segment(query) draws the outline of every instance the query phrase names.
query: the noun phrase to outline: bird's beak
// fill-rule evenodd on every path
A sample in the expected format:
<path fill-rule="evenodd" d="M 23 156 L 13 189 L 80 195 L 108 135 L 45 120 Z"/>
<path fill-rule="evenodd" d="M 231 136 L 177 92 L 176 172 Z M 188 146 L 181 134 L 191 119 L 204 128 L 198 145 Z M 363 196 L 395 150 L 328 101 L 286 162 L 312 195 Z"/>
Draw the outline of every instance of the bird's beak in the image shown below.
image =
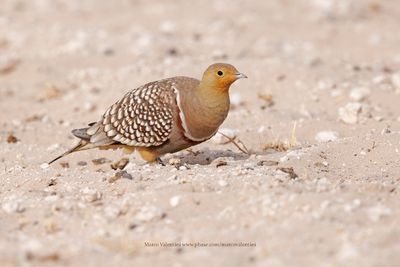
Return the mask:
<path fill-rule="evenodd" d="M 237 79 L 246 78 L 248 78 L 245 74 L 241 73 L 237 73 L 236 76 Z"/>

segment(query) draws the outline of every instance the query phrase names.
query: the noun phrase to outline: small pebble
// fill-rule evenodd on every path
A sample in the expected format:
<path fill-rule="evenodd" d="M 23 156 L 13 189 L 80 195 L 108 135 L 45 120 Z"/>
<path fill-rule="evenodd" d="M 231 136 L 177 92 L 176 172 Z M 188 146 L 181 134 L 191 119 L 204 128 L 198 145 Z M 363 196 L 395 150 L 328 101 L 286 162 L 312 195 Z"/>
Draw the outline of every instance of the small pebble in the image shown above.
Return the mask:
<path fill-rule="evenodd" d="M 22 205 L 21 203 L 22 201 L 18 199 L 13 199 L 15 200 L 10 200 L 6 202 L 3 203 L 2 206 L 3 211 L 9 214 L 14 213 L 21 213 L 25 211 L 25 209 Z"/>
<path fill-rule="evenodd" d="M 53 144 L 47 148 L 47 151 L 52 152 L 56 150 L 60 147 L 60 145 L 56 143 L 57 144 Z"/>
<path fill-rule="evenodd" d="M 48 195 L 50 196 L 46 196 L 44 199 L 45 201 L 50 202 L 54 202 L 60 199 L 61 198 L 57 195 Z"/>
<path fill-rule="evenodd" d="M 377 75 L 379 76 L 375 76 L 372 80 L 373 83 L 376 84 L 381 84 L 385 82 L 386 80 L 387 82 L 387 77 L 383 75 Z"/>
<path fill-rule="evenodd" d="M 94 202 L 101 199 L 102 195 L 101 192 L 100 192 L 93 188 L 86 187 L 80 190 L 80 191 L 82 194 L 83 199 L 87 201 L 88 202 Z"/>
<path fill-rule="evenodd" d="M 396 73 L 392 74 L 391 78 L 391 82 L 395 89 L 398 89 L 396 90 L 400 89 L 400 72 L 398 73 Z"/>
<path fill-rule="evenodd" d="M 110 165 L 112 169 L 116 170 L 119 169 L 121 170 L 125 168 L 125 166 L 129 163 L 129 159 L 127 158 L 123 158 L 119 160 L 120 161 L 115 162 Z"/>
<path fill-rule="evenodd" d="M 59 163 L 62 168 L 69 168 L 70 167 L 68 162 L 61 162 Z"/>
<path fill-rule="evenodd" d="M 224 187 L 226 187 L 228 184 L 229 183 L 225 180 L 221 179 L 218 181 L 219 186 Z"/>
<path fill-rule="evenodd" d="M 387 125 L 386 127 L 382 129 L 381 134 L 382 135 L 391 133 L 391 129 L 390 125 Z"/>
<path fill-rule="evenodd" d="M 294 179 L 298 177 L 298 176 L 294 171 L 293 167 L 280 167 L 276 169 L 282 172 L 287 173 L 291 179 Z"/>
<path fill-rule="evenodd" d="M 179 158 L 173 157 L 175 158 L 170 158 L 168 162 L 170 164 L 168 165 L 179 166 L 181 163 L 181 159 Z"/>
<path fill-rule="evenodd" d="M 9 134 L 7 138 L 7 143 L 17 143 L 19 141 L 16 136 L 12 135 L 14 134 Z"/>
<path fill-rule="evenodd" d="M 144 206 L 140 208 L 140 209 L 136 214 L 134 218 L 139 221 L 142 222 L 147 222 L 161 219 L 165 217 L 165 213 L 159 208 L 155 206 Z"/>
<path fill-rule="evenodd" d="M 57 183 L 57 179 L 56 178 L 52 178 L 48 181 L 47 186 L 55 186 Z"/>
<path fill-rule="evenodd" d="M 93 159 L 92 162 L 94 165 L 99 165 L 104 164 L 109 162 L 111 161 L 105 158 L 99 158 L 97 159 Z"/>
<path fill-rule="evenodd" d="M 188 170 L 189 169 L 188 166 L 184 165 L 181 166 L 180 165 L 178 169 L 181 171 Z"/>
<path fill-rule="evenodd" d="M 218 130 L 218 131 L 211 139 L 212 142 L 216 144 L 223 144 L 229 141 L 224 135 L 225 135 L 230 138 L 235 138 L 237 134 L 237 131 L 232 129 L 226 128 L 222 128 Z"/>
<path fill-rule="evenodd" d="M 334 141 L 338 139 L 338 133 L 333 131 L 320 131 L 322 132 L 318 132 L 315 136 L 315 140 L 322 143 L 323 142 L 329 142 Z"/>
<path fill-rule="evenodd" d="M 177 175 L 173 175 L 169 177 L 165 180 L 170 181 L 177 181 L 178 180 L 178 176 Z"/>
<path fill-rule="evenodd" d="M 262 160 L 256 163 L 258 164 L 256 165 L 261 166 L 275 166 L 279 164 L 279 162 L 271 160 Z"/>
<path fill-rule="evenodd" d="M 160 31 L 166 34 L 171 34 L 175 32 L 176 30 L 176 26 L 174 22 L 170 21 L 163 21 L 160 25 L 159 27 Z"/>
<path fill-rule="evenodd" d="M 261 92 L 263 93 L 258 93 L 258 98 L 264 101 L 264 106 L 263 104 L 262 109 L 266 109 L 265 108 L 273 106 L 275 104 L 273 99 L 273 95 L 269 93 L 265 92 Z"/>
<path fill-rule="evenodd" d="M 219 159 L 218 159 L 212 163 L 216 162 L 215 163 L 215 167 L 217 168 L 219 167 L 228 165 L 227 161 Z"/>
<path fill-rule="evenodd" d="M 351 91 L 349 95 L 350 99 L 357 102 L 360 102 L 366 99 L 371 93 L 370 89 L 369 89 L 365 87 L 358 87 L 360 88 L 355 88 L 352 90 Z"/>
<path fill-rule="evenodd" d="M 361 206 L 361 202 L 360 199 L 354 199 L 351 203 L 347 204 L 345 204 L 343 208 L 344 208 L 345 212 L 350 213 L 354 211 Z"/>
<path fill-rule="evenodd" d="M 354 102 L 350 102 L 352 103 L 348 103 L 346 106 L 339 108 L 338 114 L 339 112 L 339 119 L 344 122 L 348 124 L 356 124 L 358 121 L 359 113 L 361 112 L 362 106 L 360 103 Z"/>
<path fill-rule="evenodd" d="M 51 234 L 56 232 L 60 229 L 59 228 L 56 223 L 55 224 L 54 218 L 50 217 L 50 218 L 45 219 L 43 223 L 44 228 L 46 232 L 46 233 Z"/>
<path fill-rule="evenodd" d="M 171 207 L 175 207 L 179 205 L 181 197 L 179 196 L 174 196 L 170 198 L 169 203 Z"/>
<path fill-rule="evenodd" d="M 117 172 L 116 172 L 114 176 L 110 177 L 108 180 L 108 182 L 112 183 L 122 178 L 131 180 L 133 179 L 132 175 L 131 175 L 126 171 L 119 171 Z"/>
<path fill-rule="evenodd" d="M 40 168 L 45 169 L 49 168 L 50 165 L 47 163 L 42 163 L 40 166 Z"/>
<path fill-rule="evenodd" d="M 50 100 L 58 98 L 62 95 L 62 91 L 55 85 L 51 84 L 47 84 L 38 97 L 38 100 L 42 102 L 48 100 Z"/>
<path fill-rule="evenodd" d="M 244 102 L 241 95 L 238 93 L 233 93 L 230 97 L 230 102 L 233 107 L 237 107 L 243 104 Z"/>
<path fill-rule="evenodd" d="M 19 65 L 20 61 L 20 59 L 14 56 L 5 56 L 4 53 L 1 57 L 0 55 L 0 74 L 6 74 L 10 73 L 15 70 L 15 68 Z"/>
<path fill-rule="evenodd" d="M 121 215 L 121 209 L 116 206 L 112 205 L 109 205 L 104 208 L 104 214 L 106 218 L 110 219 L 114 219 Z"/>
<path fill-rule="evenodd" d="M 371 207 L 367 210 L 367 214 L 370 220 L 374 222 L 378 222 L 382 217 L 389 216 L 392 214 L 392 210 L 388 207 L 385 206 L 381 204 L 378 204 L 378 205 Z"/>

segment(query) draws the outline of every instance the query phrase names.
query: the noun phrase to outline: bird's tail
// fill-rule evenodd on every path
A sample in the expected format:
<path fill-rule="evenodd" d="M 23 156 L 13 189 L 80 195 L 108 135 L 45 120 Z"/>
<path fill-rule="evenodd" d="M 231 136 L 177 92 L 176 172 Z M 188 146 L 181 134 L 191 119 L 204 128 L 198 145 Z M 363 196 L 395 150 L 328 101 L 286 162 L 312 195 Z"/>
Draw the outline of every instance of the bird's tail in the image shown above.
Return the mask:
<path fill-rule="evenodd" d="M 74 152 L 88 149 L 92 148 L 88 142 L 84 140 L 80 140 L 80 142 L 75 146 L 49 162 L 48 164 L 52 164 L 52 163 L 69 154 Z"/>
<path fill-rule="evenodd" d="M 75 146 L 56 158 L 49 162 L 50 164 L 67 155 L 74 152 L 79 151 L 95 148 L 106 149 L 114 149 L 119 147 L 113 145 L 116 141 L 109 139 L 103 130 L 102 132 L 101 123 L 90 123 L 88 128 L 74 129 L 72 132 L 73 135 L 81 139 L 79 143 Z"/>
<path fill-rule="evenodd" d="M 89 149 L 96 147 L 97 146 L 91 143 L 90 142 L 90 136 L 87 132 L 87 131 L 90 127 L 88 128 L 74 129 L 72 132 L 74 136 L 75 136 L 81 139 L 77 145 L 65 152 L 48 163 L 49 164 L 50 164 L 71 153 L 78 151 Z M 92 123 L 88 126 L 92 126 L 96 123 Z"/>

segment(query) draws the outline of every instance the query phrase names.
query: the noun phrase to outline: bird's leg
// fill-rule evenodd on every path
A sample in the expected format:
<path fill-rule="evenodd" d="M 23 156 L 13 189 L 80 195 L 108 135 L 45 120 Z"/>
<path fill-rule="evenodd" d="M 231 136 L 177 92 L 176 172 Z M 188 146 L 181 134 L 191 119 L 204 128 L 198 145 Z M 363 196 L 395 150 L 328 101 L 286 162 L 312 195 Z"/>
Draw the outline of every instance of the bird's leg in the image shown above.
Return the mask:
<path fill-rule="evenodd" d="M 146 161 L 149 162 L 153 162 L 157 160 L 157 159 L 160 155 L 156 152 L 146 147 L 139 147 L 141 148 L 137 148 L 137 150 L 142 158 Z"/>
<path fill-rule="evenodd" d="M 156 162 L 162 166 L 166 166 L 164 162 L 162 161 L 160 157 L 157 157 L 156 160 Z"/>

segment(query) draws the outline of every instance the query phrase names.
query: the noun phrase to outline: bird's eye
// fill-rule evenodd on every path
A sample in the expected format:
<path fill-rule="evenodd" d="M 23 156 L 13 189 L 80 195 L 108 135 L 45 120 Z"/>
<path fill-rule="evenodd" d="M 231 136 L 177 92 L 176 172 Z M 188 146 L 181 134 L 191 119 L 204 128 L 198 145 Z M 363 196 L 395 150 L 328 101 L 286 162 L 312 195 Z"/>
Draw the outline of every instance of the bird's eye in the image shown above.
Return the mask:
<path fill-rule="evenodd" d="M 223 76 L 223 72 L 221 71 L 219 71 L 217 72 L 218 76 Z"/>

